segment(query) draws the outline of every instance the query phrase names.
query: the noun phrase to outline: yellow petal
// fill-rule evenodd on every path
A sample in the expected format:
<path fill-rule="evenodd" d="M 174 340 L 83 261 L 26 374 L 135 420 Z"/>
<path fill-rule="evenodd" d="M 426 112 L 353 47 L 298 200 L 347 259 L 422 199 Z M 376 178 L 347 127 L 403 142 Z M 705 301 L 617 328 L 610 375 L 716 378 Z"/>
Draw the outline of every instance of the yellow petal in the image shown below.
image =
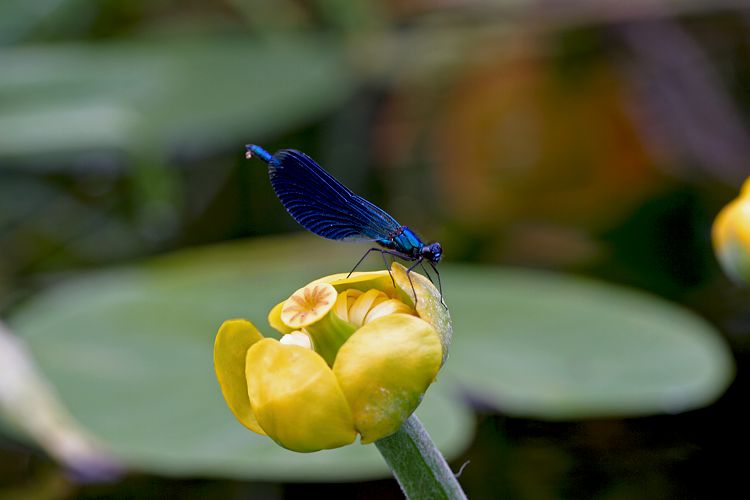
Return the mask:
<path fill-rule="evenodd" d="M 397 299 L 388 299 L 374 306 L 367 314 L 363 323 L 368 323 L 378 318 L 392 314 L 401 313 L 413 315 L 417 315 L 415 311 L 403 302 Z"/>
<path fill-rule="evenodd" d="M 452 323 L 448 309 L 442 304 L 440 292 L 427 278 L 416 272 L 410 272 L 410 276 L 418 297 L 416 309 L 418 315 L 433 326 L 439 335 L 443 349 L 442 364 L 446 361 L 452 340 Z M 413 306 L 414 302 L 414 294 L 409 279 L 406 274 L 406 268 L 400 264 L 394 262 L 391 269 L 394 279 L 399 290 L 398 298 Z"/>
<path fill-rule="evenodd" d="M 355 289 L 347 289 L 346 291 L 340 292 L 333 310 L 339 317 L 345 321 L 349 321 L 349 309 L 354 302 L 363 292 Z"/>
<path fill-rule="evenodd" d="M 742 187 L 741 188 L 740 197 L 746 198 L 750 198 L 750 177 L 748 177 L 744 182 Z"/>
<path fill-rule="evenodd" d="M 354 302 L 349 311 L 349 322 L 357 326 L 361 326 L 362 325 L 367 314 L 373 306 L 388 299 L 388 296 L 382 291 L 375 289 L 371 289 L 360 295 Z"/>
<path fill-rule="evenodd" d="M 377 289 L 383 291 L 391 297 L 394 291 L 393 282 L 387 270 L 382 271 L 364 272 L 356 272 L 347 278 L 347 273 L 341 273 L 328 276 L 319 279 L 310 283 L 328 283 L 334 286 L 340 292 L 349 289 L 356 289 L 365 292 L 371 289 Z"/>
<path fill-rule="evenodd" d="M 734 280 L 740 282 L 750 283 L 750 180 L 748 180 L 743 187 L 740 197 L 728 204 L 718 215 L 713 226 L 712 237 L 715 251 L 717 258 L 725 272 Z"/>
<path fill-rule="evenodd" d="M 214 367 L 224 398 L 233 414 L 241 423 L 254 432 L 265 435 L 265 433 L 258 423 L 255 416 L 248 397 L 245 373 L 245 360 L 248 349 L 263 338 L 253 324 L 248 321 L 240 319 L 226 320 L 221 326 L 215 340 L 214 349 Z"/>
<path fill-rule="evenodd" d="M 290 327 L 284 323 L 281 319 L 281 312 L 284 305 L 285 301 L 283 301 L 278 304 L 269 312 L 268 317 L 268 322 L 271 327 L 283 334 L 287 334 L 292 332 L 296 329 Z"/>
<path fill-rule="evenodd" d="M 312 339 L 308 334 L 301 331 L 295 331 L 288 334 L 283 335 L 279 341 L 281 344 L 288 345 L 295 345 L 309 349 L 314 351 Z"/>
<path fill-rule="evenodd" d="M 333 371 L 351 407 L 356 428 L 362 436 L 362 443 L 368 443 L 394 433 L 418 406 L 424 392 L 437 375 L 442 361 L 442 349 L 439 336 L 430 324 L 414 316 L 403 314 L 394 314 L 371 321 L 356 331 L 340 349 L 333 367 Z"/>
<path fill-rule="evenodd" d="M 306 452 L 339 447 L 353 442 L 356 437 L 351 411 L 333 373 L 320 355 L 308 349 L 292 345 L 283 345 L 273 339 L 264 339 L 248 350 L 246 360 L 246 374 L 248 385 L 248 395 L 258 422 L 270 437 L 280 445 L 293 451 Z"/>

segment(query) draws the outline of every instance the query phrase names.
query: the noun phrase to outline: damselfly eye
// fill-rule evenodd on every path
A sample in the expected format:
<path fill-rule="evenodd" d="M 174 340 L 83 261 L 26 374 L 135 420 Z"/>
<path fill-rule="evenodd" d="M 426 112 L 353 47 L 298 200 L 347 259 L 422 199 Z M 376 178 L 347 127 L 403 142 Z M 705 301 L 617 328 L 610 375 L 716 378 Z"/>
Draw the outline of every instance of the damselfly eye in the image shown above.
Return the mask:
<path fill-rule="evenodd" d="M 422 255 L 427 259 L 435 263 L 439 262 L 442 256 L 442 246 L 438 243 L 434 243 L 426 246 L 422 250 Z"/>

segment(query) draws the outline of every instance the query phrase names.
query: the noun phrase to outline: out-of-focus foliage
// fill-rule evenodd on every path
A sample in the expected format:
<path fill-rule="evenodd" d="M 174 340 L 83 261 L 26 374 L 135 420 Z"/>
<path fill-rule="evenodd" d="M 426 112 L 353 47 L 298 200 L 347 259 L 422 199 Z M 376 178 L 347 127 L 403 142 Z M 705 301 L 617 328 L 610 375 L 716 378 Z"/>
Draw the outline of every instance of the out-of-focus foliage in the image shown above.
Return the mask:
<path fill-rule="evenodd" d="M 90 44 L 71 43 L 0 48 L 0 102 L 0 169 L 8 169 L 8 182 L 1 187 L 4 225 L 0 230 L 10 239 L 5 254 L 24 253 L 29 237 L 25 231 L 63 240 L 95 231 L 100 240 L 73 246 L 80 259 L 95 262 L 139 253 L 139 247 L 162 246 L 181 232 L 188 219 L 189 201 L 183 175 L 174 163 L 239 147 L 247 137 L 269 137 L 320 115 L 340 103 L 350 93 L 352 80 L 337 48 L 319 37 L 303 36 L 256 40 L 241 36 L 157 38 Z M 60 175 L 92 178 L 94 201 L 84 192 L 84 199 L 46 185 L 27 182 L 30 169 Z M 131 211 L 117 210 L 114 204 L 122 196 L 135 205 Z M 220 180 L 226 177 L 226 169 L 218 168 L 213 175 Z M 89 204 L 108 194 L 104 207 Z M 101 239 L 121 240 L 102 249 Z M 47 206 L 51 205 L 51 219 L 65 219 L 49 225 Z M 26 197 L 13 196 L 20 188 L 29 191 Z M 30 227 L 14 232 L 15 226 L 28 222 Z"/>
<path fill-rule="evenodd" d="M 351 78 L 336 47 L 318 37 L 302 36 L 260 40 L 237 36 L 219 37 L 163 37 L 108 43 L 39 45 L 0 49 L 0 64 L 4 69 L 0 78 L 0 98 L 4 103 L 0 117 L 0 158 L 7 167 L 15 160 L 26 163 L 33 157 L 37 168 L 65 168 L 72 155 L 103 153 L 124 156 L 125 164 L 144 155 L 158 155 L 162 161 L 229 149 L 249 137 L 269 137 L 321 114 L 341 102 L 351 90 Z"/>
<path fill-rule="evenodd" d="M 441 112 L 429 144 L 436 164 L 439 193 L 452 220 L 473 233 L 487 234 L 494 228 L 495 253 L 511 261 L 552 265 L 579 264 L 596 257 L 600 250 L 592 245 L 588 235 L 613 227 L 648 197 L 662 189 L 661 175 L 638 135 L 624 100 L 626 96 L 617 74 L 599 61 L 571 76 L 533 54 L 507 55 L 499 54 L 494 64 L 484 63 L 465 72 L 440 106 Z"/>
<path fill-rule="evenodd" d="M 638 136 L 623 99 L 624 89 L 612 69 L 598 63 L 569 76 L 532 54 L 509 55 L 500 53 L 492 65 L 485 63 L 464 73 L 440 106 L 440 116 L 429 147 L 437 164 L 441 198 L 447 212 L 467 226 L 483 231 L 536 220 L 588 230 L 610 226 L 657 188 L 660 176 Z"/>

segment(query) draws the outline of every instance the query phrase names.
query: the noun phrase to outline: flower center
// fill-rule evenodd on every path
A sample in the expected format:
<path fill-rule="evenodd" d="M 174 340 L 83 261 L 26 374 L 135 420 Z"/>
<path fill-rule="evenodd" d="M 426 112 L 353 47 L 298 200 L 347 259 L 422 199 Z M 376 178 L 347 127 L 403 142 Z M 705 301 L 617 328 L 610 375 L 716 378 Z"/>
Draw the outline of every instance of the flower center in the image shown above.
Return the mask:
<path fill-rule="evenodd" d="M 300 328 L 320 320 L 331 309 L 337 298 L 337 293 L 335 289 L 332 285 L 325 283 L 320 283 L 316 284 L 311 284 L 298 290 L 285 302 L 281 312 L 281 320 L 287 325 L 293 328 Z"/>
<path fill-rule="evenodd" d="M 371 289 L 366 292 L 362 292 L 355 289 L 348 289 L 339 294 L 338 298 L 334 307 L 335 313 L 342 319 L 352 324 L 357 327 L 360 327 L 379 317 L 397 313 L 401 313 L 413 315 L 417 315 L 413 309 L 398 299 L 391 298 L 385 293 L 379 290 Z"/>

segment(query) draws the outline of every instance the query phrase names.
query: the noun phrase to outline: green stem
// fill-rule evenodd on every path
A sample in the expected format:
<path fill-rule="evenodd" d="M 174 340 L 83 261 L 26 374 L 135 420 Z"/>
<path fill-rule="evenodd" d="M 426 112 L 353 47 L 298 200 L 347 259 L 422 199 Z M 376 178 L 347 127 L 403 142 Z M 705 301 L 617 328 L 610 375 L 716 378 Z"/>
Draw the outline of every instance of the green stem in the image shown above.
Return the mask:
<path fill-rule="evenodd" d="M 405 495 L 411 500 L 426 499 L 467 499 L 456 477 L 416 416 L 412 415 L 395 434 L 381 439 L 375 442 L 380 452 L 391 469 Z"/>

